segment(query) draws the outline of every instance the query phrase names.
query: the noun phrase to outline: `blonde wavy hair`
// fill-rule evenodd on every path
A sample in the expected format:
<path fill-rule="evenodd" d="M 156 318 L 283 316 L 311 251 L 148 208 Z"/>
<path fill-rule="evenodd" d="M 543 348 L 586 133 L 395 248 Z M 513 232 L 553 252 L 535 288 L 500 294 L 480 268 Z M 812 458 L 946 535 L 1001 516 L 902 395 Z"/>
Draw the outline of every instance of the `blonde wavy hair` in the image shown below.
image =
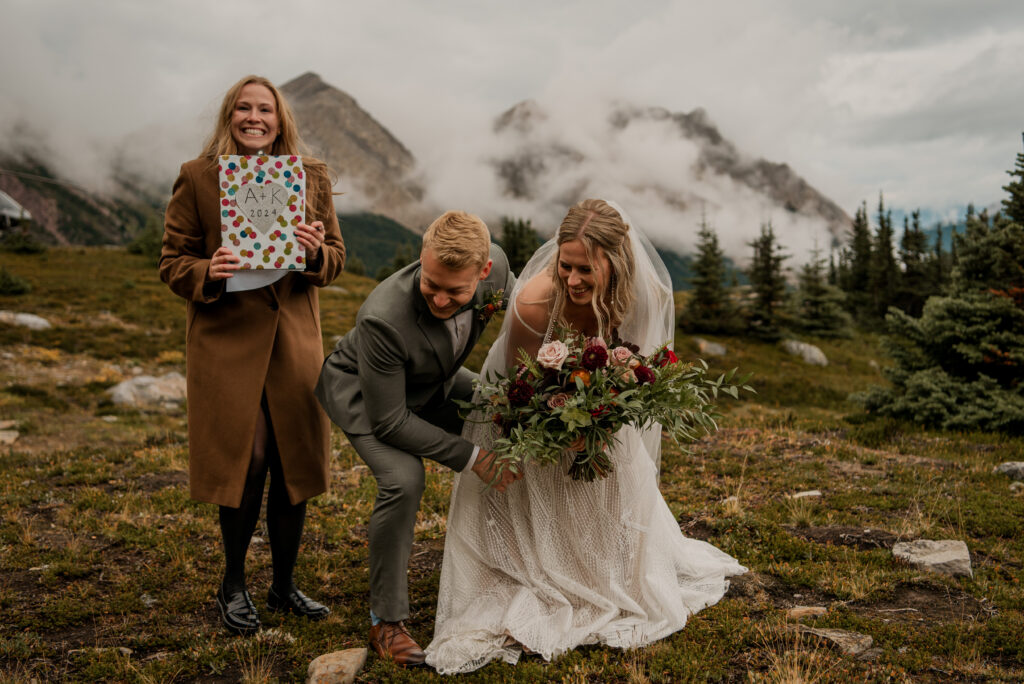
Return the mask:
<path fill-rule="evenodd" d="M 490 233 L 484 221 L 477 216 L 463 211 L 448 211 L 433 221 L 423 235 L 422 249 L 431 249 L 437 259 L 448 268 L 459 270 L 472 265 L 482 270 L 490 258 Z"/>
<path fill-rule="evenodd" d="M 563 220 L 557 232 L 556 241 L 559 246 L 575 240 L 581 241 L 592 266 L 597 264 L 597 248 L 601 249 L 608 258 L 611 265 L 611 275 L 601 279 L 601 291 L 596 291 L 591 303 L 598 322 L 598 335 L 605 337 L 620 325 L 634 301 L 635 262 L 629 233 L 629 227 L 618 212 L 602 199 L 585 199 L 572 206 Z M 568 287 L 558 275 L 559 250 L 554 256 L 550 268 L 557 310 L 554 314 L 557 325 L 567 327 L 568 323 L 564 317 L 564 303 L 568 298 Z"/>
<path fill-rule="evenodd" d="M 307 217 L 317 216 L 316 207 L 330 206 L 331 187 L 333 183 L 326 163 L 312 156 L 308 147 L 301 138 L 292 110 L 287 101 L 274 84 L 266 78 L 258 75 L 247 75 L 228 89 L 221 104 L 213 131 L 205 143 L 200 156 L 206 158 L 214 165 L 219 156 L 229 154 L 241 154 L 231 131 L 231 123 L 234 110 L 242 89 L 248 84 L 256 84 L 267 88 L 274 98 L 279 124 L 279 131 L 270 150 L 264 151 L 271 155 L 300 155 L 310 181 L 319 181 L 307 183 L 307 197 L 306 201 Z"/>

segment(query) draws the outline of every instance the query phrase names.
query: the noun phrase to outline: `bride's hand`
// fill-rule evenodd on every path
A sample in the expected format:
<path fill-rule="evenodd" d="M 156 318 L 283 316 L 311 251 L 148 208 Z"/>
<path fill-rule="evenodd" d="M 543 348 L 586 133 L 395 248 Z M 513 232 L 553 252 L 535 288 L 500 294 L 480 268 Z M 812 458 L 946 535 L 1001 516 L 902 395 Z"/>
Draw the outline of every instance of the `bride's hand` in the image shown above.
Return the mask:
<path fill-rule="evenodd" d="M 492 486 L 495 490 L 502 492 L 513 482 L 522 478 L 524 474 L 505 470 L 498 475 L 499 467 L 496 461 L 496 453 L 481 449 L 471 470 L 485 483 Z"/>

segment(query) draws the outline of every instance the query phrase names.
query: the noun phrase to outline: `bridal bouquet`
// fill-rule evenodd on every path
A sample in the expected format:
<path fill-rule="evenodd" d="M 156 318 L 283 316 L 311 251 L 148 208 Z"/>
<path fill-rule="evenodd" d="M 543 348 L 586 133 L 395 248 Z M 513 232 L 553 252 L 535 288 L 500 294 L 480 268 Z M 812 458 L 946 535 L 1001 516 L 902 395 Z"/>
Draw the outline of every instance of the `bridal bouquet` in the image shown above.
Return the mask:
<path fill-rule="evenodd" d="M 641 430 L 659 423 L 678 444 L 696 439 L 700 432 L 716 429 L 713 401 L 721 391 L 737 398 L 739 387 L 733 383 L 734 370 L 713 380 L 707 377 L 707 364 L 682 363 L 666 344 L 647 357 L 640 354 L 638 346 L 616 339 L 610 345 L 600 338 L 588 338 L 569 331 L 540 347 L 535 361 L 522 353 L 518 367 L 480 382 L 477 403 L 466 402 L 463 406 L 480 411 L 495 424 L 495 438 L 491 448 L 501 469 L 519 470 L 527 460 L 540 464 L 559 463 L 564 456 L 571 458 L 569 473 L 573 479 L 588 481 L 604 478 L 614 469 L 607 451 L 616 441 L 616 432 L 626 424 Z"/>

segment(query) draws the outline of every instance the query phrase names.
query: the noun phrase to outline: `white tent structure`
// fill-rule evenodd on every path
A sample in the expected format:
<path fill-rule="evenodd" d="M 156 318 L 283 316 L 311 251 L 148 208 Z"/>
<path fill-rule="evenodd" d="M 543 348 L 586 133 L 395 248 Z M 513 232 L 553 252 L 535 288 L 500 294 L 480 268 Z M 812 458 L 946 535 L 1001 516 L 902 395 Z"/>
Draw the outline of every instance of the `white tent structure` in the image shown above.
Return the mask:
<path fill-rule="evenodd" d="M 31 213 L 23 207 L 11 197 L 2 191 L 0 191 L 0 226 L 5 227 L 10 227 L 18 224 L 22 222 L 31 220 Z"/>

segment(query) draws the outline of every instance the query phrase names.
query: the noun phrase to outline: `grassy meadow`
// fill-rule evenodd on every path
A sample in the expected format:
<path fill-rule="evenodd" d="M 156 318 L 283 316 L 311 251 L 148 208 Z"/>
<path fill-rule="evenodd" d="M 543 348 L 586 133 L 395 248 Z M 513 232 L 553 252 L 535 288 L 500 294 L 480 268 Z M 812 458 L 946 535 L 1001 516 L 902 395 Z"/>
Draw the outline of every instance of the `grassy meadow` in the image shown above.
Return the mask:
<path fill-rule="evenodd" d="M 810 367 L 773 345 L 720 337 L 729 354 L 712 366 L 752 371 L 757 395 L 724 400 L 721 429 L 684 452 L 665 442 L 661 490 L 686 535 L 707 540 L 738 558 L 751 572 L 735 580 L 724 601 L 692 617 L 684 630 L 644 650 L 583 647 L 550 663 L 529 659 L 514 667 L 496 663 L 461 679 L 484 682 L 745 682 L 1024 681 L 1024 496 L 991 470 L 999 462 L 1024 459 L 1024 438 L 993 434 L 942 434 L 895 422 L 865 420 L 847 396 L 884 380 L 879 369 L 887 363 L 875 335 L 848 340 L 813 340 L 831 360 L 827 368 Z M 338 430 L 333 431 L 332 491 L 311 501 L 296 583 L 334 611 L 320 624 L 264 614 L 264 631 L 252 639 L 231 637 L 221 627 L 213 598 L 223 565 L 215 507 L 188 500 L 186 426 L 183 410 L 128 410 L 111 405 L 104 390 L 130 375 L 184 371 L 184 304 L 160 283 L 151 262 L 120 249 L 62 248 L 35 255 L 0 254 L 0 264 L 32 285 L 29 294 L 0 297 L 0 309 L 39 314 L 55 325 L 48 331 L 0 325 L 0 421 L 12 421 L 18 440 L 0 448 L 0 682 L 280 682 L 303 681 L 309 661 L 322 653 L 365 645 L 368 626 L 367 523 L 375 492 L 374 480 Z M 430 466 L 411 566 L 412 632 L 423 646 L 431 639 L 451 474 Z M 974 577 L 955 579 L 918 570 L 891 557 L 893 542 L 917 539 L 963 539 L 970 548 Z M 345 274 L 321 295 L 325 349 L 349 328 L 373 281 Z M 802 624 L 870 635 L 873 648 L 855 657 L 795 628 L 786 611 L 798 605 L 827 609 Z M 270 581 L 270 552 L 260 528 L 249 555 L 249 589 L 260 606 Z M 430 671 L 404 671 L 371 655 L 357 682 L 441 681 Z M 695 358 L 698 349 L 689 335 L 675 340 L 682 358 Z M 790 493 L 820 489 L 821 498 L 790 498 Z M 470 361 L 478 367 L 486 350 L 482 343 Z"/>

